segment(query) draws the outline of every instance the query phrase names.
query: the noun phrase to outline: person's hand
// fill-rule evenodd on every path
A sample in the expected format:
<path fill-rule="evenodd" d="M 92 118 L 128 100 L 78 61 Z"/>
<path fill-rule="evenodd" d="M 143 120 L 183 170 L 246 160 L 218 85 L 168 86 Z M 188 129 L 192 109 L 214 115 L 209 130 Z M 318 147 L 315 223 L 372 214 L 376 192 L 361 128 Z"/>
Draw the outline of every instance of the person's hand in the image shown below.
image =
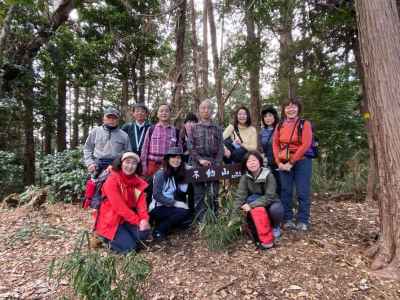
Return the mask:
<path fill-rule="evenodd" d="M 139 231 L 151 230 L 150 229 L 150 225 L 148 221 L 149 220 L 143 219 L 142 219 L 139 224 Z"/>
<path fill-rule="evenodd" d="M 286 162 L 286 167 L 287 171 L 291 171 L 291 170 L 293 166 L 289 161 L 287 164 Z"/>
<path fill-rule="evenodd" d="M 251 208 L 250 205 L 246 203 L 247 204 L 242 205 L 241 208 L 243 211 L 248 212 L 252 209 Z"/>
<path fill-rule="evenodd" d="M 225 147 L 224 148 L 224 156 L 228 158 L 231 156 L 231 151 Z"/>
<path fill-rule="evenodd" d="M 238 138 L 234 140 L 234 144 L 235 143 L 239 145 L 243 144 L 242 143 L 240 139 Z"/>
<path fill-rule="evenodd" d="M 188 205 L 184 202 L 180 201 L 175 201 L 174 206 L 174 207 L 179 208 L 185 209 L 189 209 Z"/>
<path fill-rule="evenodd" d="M 201 165 L 207 167 L 211 165 L 211 162 L 207 160 L 201 159 L 200 158 L 199 162 Z"/>
<path fill-rule="evenodd" d="M 278 169 L 282 171 L 283 171 L 287 170 L 285 168 L 285 164 L 284 164 L 280 162 L 278 165 Z"/>
<path fill-rule="evenodd" d="M 96 171 L 96 164 L 93 164 L 89 165 L 87 169 L 88 169 L 88 172 L 93 173 Z"/>

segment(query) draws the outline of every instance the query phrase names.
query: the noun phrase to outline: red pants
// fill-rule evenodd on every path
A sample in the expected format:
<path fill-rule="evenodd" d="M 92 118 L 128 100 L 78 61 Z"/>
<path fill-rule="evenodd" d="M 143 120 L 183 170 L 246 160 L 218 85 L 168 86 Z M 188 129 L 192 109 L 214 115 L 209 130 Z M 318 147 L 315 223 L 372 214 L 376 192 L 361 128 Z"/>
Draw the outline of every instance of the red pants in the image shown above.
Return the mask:
<path fill-rule="evenodd" d="M 273 239 L 272 229 L 267 211 L 264 207 L 258 207 L 251 209 L 250 214 L 256 229 L 259 241 L 264 244 L 265 243 L 269 243 L 273 242 L 274 238 Z"/>
<path fill-rule="evenodd" d="M 147 169 L 147 174 L 144 175 L 148 176 L 152 176 L 159 170 L 161 166 L 161 162 L 157 162 L 152 160 L 148 160 Z"/>

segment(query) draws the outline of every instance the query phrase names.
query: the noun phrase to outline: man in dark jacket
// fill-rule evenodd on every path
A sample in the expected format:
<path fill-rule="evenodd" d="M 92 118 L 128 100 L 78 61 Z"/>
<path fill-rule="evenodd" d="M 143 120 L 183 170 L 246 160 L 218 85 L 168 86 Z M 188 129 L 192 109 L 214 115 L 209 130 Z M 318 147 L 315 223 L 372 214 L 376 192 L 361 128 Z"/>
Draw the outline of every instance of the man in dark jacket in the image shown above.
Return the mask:
<path fill-rule="evenodd" d="M 134 152 L 140 156 L 145 136 L 148 129 L 150 128 L 151 124 L 147 122 L 147 118 L 149 113 L 148 109 L 144 103 L 136 103 L 132 108 L 132 116 L 135 121 L 127 123 L 122 126 L 122 130 L 128 134 L 133 152 Z"/>

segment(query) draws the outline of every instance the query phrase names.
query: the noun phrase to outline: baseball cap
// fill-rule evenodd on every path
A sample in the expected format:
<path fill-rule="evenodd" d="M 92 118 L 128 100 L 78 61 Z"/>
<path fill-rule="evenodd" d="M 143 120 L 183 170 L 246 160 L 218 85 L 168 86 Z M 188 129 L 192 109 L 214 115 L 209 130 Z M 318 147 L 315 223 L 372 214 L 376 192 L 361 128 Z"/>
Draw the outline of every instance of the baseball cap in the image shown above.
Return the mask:
<path fill-rule="evenodd" d="M 115 117 L 120 118 L 120 113 L 117 109 L 110 107 L 108 107 L 108 108 L 104 110 L 104 115 L 106 116 L 110 115 L 114 115 Z"/>

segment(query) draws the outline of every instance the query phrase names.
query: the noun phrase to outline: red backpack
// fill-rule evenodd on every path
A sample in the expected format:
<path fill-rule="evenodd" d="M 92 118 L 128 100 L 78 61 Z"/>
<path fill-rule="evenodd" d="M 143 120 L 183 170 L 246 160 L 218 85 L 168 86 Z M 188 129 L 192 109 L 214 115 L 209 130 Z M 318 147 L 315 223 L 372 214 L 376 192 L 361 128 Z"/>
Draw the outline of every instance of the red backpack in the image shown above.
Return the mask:
<path fill-rule="evenodd" d="M 84 200 L 83 201 L 82 207 L 86 209 L 89 208 L 98 209 L 105 198 L 101 193 L 101 189 L 104 183 L 108 177 L 110 173 L 106 168 L 98 177 L 94 178 L 92 177 L 87 180 Z"/>

